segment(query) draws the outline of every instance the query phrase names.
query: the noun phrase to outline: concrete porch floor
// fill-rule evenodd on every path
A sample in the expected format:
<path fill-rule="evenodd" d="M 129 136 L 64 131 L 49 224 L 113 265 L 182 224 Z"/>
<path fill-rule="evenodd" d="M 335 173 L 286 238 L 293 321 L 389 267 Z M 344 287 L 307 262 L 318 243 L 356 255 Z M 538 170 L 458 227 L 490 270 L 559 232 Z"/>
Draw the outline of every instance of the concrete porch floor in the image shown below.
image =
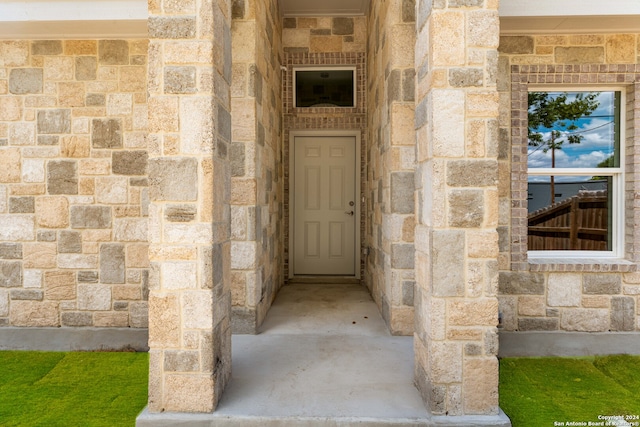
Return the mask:
<path fill-rule="evenodd" d="M 413 338 L 391 336 L 366 288 L 356 284 L 325 284 L 299 283 L 282 287 L 258 335 L 234 335 L 232 339 L 232 377 L 215 412 L 211 414 L 150 414 L 146 410 L 138 417 L 137 426 L 195 425 L 200 426 L 399 426 L 509 426 L 508 418 L 503 414 L 493 417 L 433 417 L 428 413 L 413 382 Z"/>

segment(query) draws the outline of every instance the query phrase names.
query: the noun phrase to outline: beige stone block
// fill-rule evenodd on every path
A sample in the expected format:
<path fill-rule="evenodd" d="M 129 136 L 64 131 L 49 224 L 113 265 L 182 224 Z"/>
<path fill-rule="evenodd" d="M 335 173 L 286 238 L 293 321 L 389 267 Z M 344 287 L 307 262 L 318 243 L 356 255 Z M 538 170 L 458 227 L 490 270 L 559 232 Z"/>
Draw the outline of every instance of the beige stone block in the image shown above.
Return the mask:
<path fill-rule="evenodd" d="M 400 104 L 394 103 L 392 107 L 391 118 L 391 145 L 400 145 L 415 146 L 415 141 L 414 119 L 415 115 L 413 105 L 405 104 Z"/>
<path fill-rule="evenodd" d="M 630 273 L 624 273 L 623 276 L 623 282 L 627 284 L 640 284 L 640 272 L 632 272 Z"/>
<path fill-rule="evenodd" d="M 112 116 L 117 116 L 130 115 L 133 110 L 133 98 L 132 94 L 128 93 L 116 93 L 112 94 L 108 94 L 106 102 L 107 102 L 107 115 Z"/>
<path fill-rule="evenodd" d="M 114 220 L 114 239 L 121 242 L 148 242 L 148 220 L 145 218 L 118 218 Z"/>
<path fill-rule="evenodd" d="M 254 21 L 240 21 L 234 20 L 232 24 L 232 44 L 233 60 L 234 64 L 241 63 L 251 63 L 255 62 L 256 52 L 256 25 Z"/>
<path fill-rule="evenodd" d="M 282 34 L 282 42 L 284 47 L 310 47 L 310 31 L 307 29 L 292 29 L 284 28 Z"/>
<path fill-rule="evenodd" d="M 431 54 L 433 67 L 463 65 L 466 59 L 465 16 L 463 12 L 447 11 L 434 11 L 431 15 L 431 20 L 429 28 L 431 43 Z"/>
<path fill-rule="evenodd" d="M 35 208 L 36 220 L 38 227 L 45 228 L 65 228 L 69 226 L 69 203 L 67 198 L 63 196 L 44 196 L 36 198 L 35 203 Z"/>
<path fill-rule="evenodd" d="M 45 194 L 45 184 L 23 184 L 21 185 L 15 185 L 11 186 L 10 191 L 11 196 L 19 196 L 40 195 Z"/>
<path fill-rule="evenodd" d="M 244 272 L 231 272 L 231 296 L 232 306 L 245 306 L 246 302 L 246 278 Z"/>
<path fill-rule="evenodd" d="M 76 297 L 76 273 L 72 271 L 59 271 L 45 271 L 44 276 L 45 298 L 48 300 L 74 300 Z"/>
<path fill-rule="evenodd" d="M 611 297 L 603 295 L 597 296 L 583 295 L 581 300 L 583 308 L 603 308 L 607 309 L 610 307 L 610 303 Z"/>
<path fill-rule="evenodd" d="M 20 182 L 21 176 L 21 157 L 19 148 L 2 148 L 0 151 L 0 183 L 15 183 Z"/>
<path fill-rule="evenodd" d="M 416 43 L 414 24 L 399 24 L 392 27 L 390 33 L 390 52 L 391 56 L 389 60 L 390 68 L 409 68 L 414 66 L 414 47 Z"/>
<path fill-rule="evenodd" d="M 149 259 L 152 261 L 156 261 L 171 260 L 176 261 L 197 260 L 197 249 L 189 246 L 167 246 L 169 245 L 157 246 L 154 245 L 149 248 Z"/>
<path fill-rule="evenodd" d="M 175 132 L 179 131 L 179 120 L 178 97 L 159 96 L 150 98 L 148 102 L 149 116 L 149 132 Z"/>
<path fill-rule="evenodd" d="M 605 59 L 605 52 L 604 47 L 555 47 L 555 62 L 565 64 L 597 64 L 604 63 Z"/>
<path fill-rule="evenodd" d="M 568 44 L 575 45 L 600 45 L 604 44 L 605 40 L 605 36 L 600 34 L 582 34 L 578 35 L 572 35 L 568 36 Z M 553 43 L 558 45 L 563 44 L 567 44 L 566 42 L 564 43 Z M 566 37 L 562 37 L 563 41 L 566 40 Z"/>
<path fill-rule="evenodd" d="M 535 49 L 535 54 L 538 55 L 552 55 L 554 52 L 554 47 L 552 46 L 537 46 Z"/>
<path fill-rule="evenodd" d="M 36 289 L 42 288 L 43 270 L 23 270 L 23 284 L 24 288 L 38 288 Z"/>
<path fill-rule="evenodd" d="M 402 240 L 406 242 L 414 242 L 415 226 L 415 218 L 412 214 L 411 216 L 405 218 L 402 228 Z"/>
<path fill-rule="evenodd" d="M 114 301 L 136 301 L 142 299 L 142 294 L 141 289 L 139 285 L 112 285 L 112 297 Z"/>
<path fill-rule="evenodd" d="M 606 36 L 606 62 L 615 64 L 626 63 L 636 63 L 636 34 L 615 34 Z"/>
<path fill-rule="evenodd" d="M 489 358 L 469 358 L 464 361 L 463 397 L 465 414 L 476 414 L 493 415 L 497 414 L 499 410 L 498 393 L 499 367 L 497 358 L 493 357 Z"/>
<path fill-rule="evenodd" d="M 22 98 L 18 97 L 10 96 L 8 97 L 4 96 L 0 98 L 0 121 L 19 121 L 22 117 Z"/>
<path fill-rule="evenodd" d="M 166 375 L 164 385 L 164 390 L 165 402 L 163 406 L 164 410 L 172 412 L 201 412 L 205 413 L 214 411 L 215 405 L 215 401 L 214 392 L 215 388 L 211 374 L 202 374 L 198 375 Z"/>
<path fill-rule="evenodd" d="M 610 315 L 608 309 L 578 308 L 574 309 L 566 309 L 562 311 L 560 325 L 560 329 L 568 331 L 591 332 L 603 332 L 608 330 L 610 326 Z"/>
<path fill-rule="evenodd" d="M 310 36 L 310 41 L 309 48 L 310 52 L 314 52 L 318 53 L 323 52 L 341 52 L 343 49 L 343 36 Z"/>
<path fill-rule="evenodd" d="M 79 175 L 109 175 L 111 170 L 111 159 L 110 157 L 107 159 L 81 159 L 78 163 L 78 169 Z"/>
<path fill-rule="evenodd" d="M 74 58 L 65 56 L 46 56 L 44 59 L 44 79 L 47 81 L 55 81 L 74 80 Z"/>
<path fill-rule="evenodd" d="M 99 177 L 95 179 L 96 199 L 98 203 L 111 204 L 123 204 L 128 202 L 128 195 L 127 191 L 128 187 L 128 177 Z"/>
<path fill-rule="evenodd" d="M 545 301 L 543 296 L 519 296 L 518 299 L 518 314 L 524 316 L 535 316 L 542 317 L 546 316 L 546 308 Z"/>
<path fill-rule="evenodd" d="M 61 139 L 61 156 L 71 158 L 86 158 L 90 156 L 90 140 L 88 136 L 82 136 L 75 135 L 71 136 L 63 136 Z"/>
<path fill-rule="evenodd" d="M 182 303 L 182 319 L 184 327 L 188 329 L 197 329 L 208 330 L 211 328 L 213 320 L 213 306 L 212 295 L 210 291 L 206 290 L 198 291 L 193 290 L 183 292 Z"/>
<path fill-rule="evenodd" d="M 98 284 L 78 284 L 77 290 L 77 294 L 78 309 L 83 310 L 107 311 L 111 309 L 111 287 L 109 286 Z"/>
<path fill-rule="evenodd" d="M 254 205 L 256 202 L 256 198 L 257 184 L 255 179 L 235 179 L 232 181 L 231 192 L 231 198 L 230 203 L 236 205 Z"/>
<path fill-rule="evenodd" d="M 493 258 L 497 257 L 498 251 L 498 234 L 494 231 L 467 231 L 467 253 L 470 258 Z"/>
<path fill-rule="evenodd" d="M 194 262 L 170 262 L 166 261 L 162 263 L 160 272 L 161 278 L 162 288 L 170 290 L 187 289 L 191 289 L 196 288 L 197 278 L 197 264 Z"/>
<path fill-rule="evenodd" d="M 182 153 L 191 154 L 199 154 L 212 153 L 214 144 L 214 127 L 213 118 L 214 114 L 211 97 L 207 96 L 200 97 L 191 96 L 180 98 L 180 143 Z"/>
<path fill-rule="evenodd" d="M 256 265 L 256 243 L 252 241 L 247 242 L 231 242 L 231 269 L 242 270 L 253 269 Z"/>
<path fill-rule="evenodd" d="M 29 41 L 23 40 L 18 41 L 16 40 L 0 40 L 0 67 L 23 67 L 29 65 Z"/>
<path fill-rule="evenodd" d="M 14 146 L 27 145 L 36 145 L 35 130 L 35 125 L 32 123 L 18 122 L 20 123 L 9 123 L 9 144 Z"/>
<path fill-rule="evenodd" d="M 97 40 L 64 40 L 64 54 L 69 56 L 76 55 L 97 55 Z"/>
<path fill-rule="evenodd" d="M 460 157 L 464 155 L 464 127 L 458 124 L 463 123 L 465 118 L 465 97 L 463 91 L 455 90 L 433 90 L 431 94 L 431 109 L 432 143 L 433 155 L 439 157 Z"/>
<path fill-rule="evenodd" d="M 66 107 L 80 107 L 84 106 L 85 100 L 85 88 L 83 83 L 71 82 L 59 82 L 58 85 L 58 105 Z"/>
<path fill-rule="evenodd" d="M 166 64 L 197 64 L 205 65 L 213 63 L 213 50 L 212 42 L 208 41 L 170 41 L 164 43 L 164 56 Z"/>
<path fill-rule="evenodd" d="M 433 342 L 428 356 L 431 378 L 434 383 L 448 383 L 461 382 L 463 378 L 462 365 L 462 344 L 455 342 Z"/>
<path fill-rule="evenodd" d="M 486 123 L 482 120 L 470 120 L 467 125 L 467 137 L 465 143 L 465 150 L 467 157 L 477 158 L 480 157 L 484 157 L 486 152 Z"/>
<path fill-rule="evenodd" d="M 89 254 L 59 254 L 57 264 L 59 268 L 64 269 L 94 269 L 98 268 L 98 256 Z"/>
<path fill-rule="evenodd" d="M 548 279 L 547 302 L 550 307 L 579 307 L 582 294 L 582 276 L 579 274 L 572 274 L 550 273 Z"/>
<path fill-rule="evenodd" d="M 232 113 L 232 135 L 233 141 L 244 141 L 253 142 L 256 138 L 256 107 L 255 100 L 248 98 L 246 99 L 233 99 L 231 103 Z"/>
<path fill-rule="evenodd" d="M 10 305 L 9 321 L 12 326 L 25 327 L 55 327 L 59 325 L 58 302 L 49 301 L 13 300 Z"/>
<path fill-rule="evenodd" d="M 450 340 L 475 341 L 482 341 L 483 337 L 483 330 L 476 328 L 447 328 L 447 339 Z"/>
<path fill-rule="evenodd" d="M 148 252 L 149 246 L 148 244 L 131 244 L 126 247 L 126 268 L 149 268 L 149 256 Z"/>
<path fill-rule="evenodd" d="M 499 93 L 496 91 L 492 92 L 470 92 L 467 94 L 466 111 L 472 117 L 487 117 L 491 118 L 498 117 L 499 113 Z"/>
<path fill-rule="evenodd" d="M 101 230 L 98 229 L 94 230 L 82 230 L 82 242 L 107 242 L 111 241 L 111 230 L 107 229 Z"/>
<path fill-rule="evenodd" d="M 56 243 L 39 242 L 37 243 L 23 243 L 23 268 L 55 268 L 56 266 L 57 247 Z"/>
<path fill-rule="evenodd" d="M 413 335 L 414 329 L 414 307 L 392 307 L 390 315 L 390 327 L 392 335 L 408 336 Z"/>
<path fill-rule="evenodd" d="M 542 35 L 535 37 L 535 41 L 537 45 L 566 45 L 568 42 L 568 36 L 558 35 Z"/>
<path fill-rule="evenodd" d="M 498 301 L 494 298 L 480 298 L 478 299 L 457 301 L 459 300 L 451 300 L 447 301 L 447 309 L 449 325 L 462 326 L 497 326 L 498 322 Z"/>
<path fill-rule="evenodd" d="M 98 312 L 93 314 L 94 326 L 97 327 L 129 327 L 129 316 L 128 312 L 121 312 Z"/>
<path fill-rule="evenodd" d="M 500 40 L 499 18 L 497 10 L 478 10 L 476 11 L 470 11 L 467 15 L 467 42 L 469 46 L 488 48 L 497 48 L 499 44 Z"/>

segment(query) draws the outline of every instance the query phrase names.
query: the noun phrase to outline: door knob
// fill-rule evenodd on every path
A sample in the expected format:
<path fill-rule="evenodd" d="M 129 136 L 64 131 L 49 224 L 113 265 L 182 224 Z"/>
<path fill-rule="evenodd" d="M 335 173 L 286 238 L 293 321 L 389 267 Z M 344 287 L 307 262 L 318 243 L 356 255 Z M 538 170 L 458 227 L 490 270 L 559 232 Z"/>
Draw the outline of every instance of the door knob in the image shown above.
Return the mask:
<path fill-rule="evenodd" d="M 352 216 L 354 215 L 354 211 L 345 211 L 345 214 Z"/>

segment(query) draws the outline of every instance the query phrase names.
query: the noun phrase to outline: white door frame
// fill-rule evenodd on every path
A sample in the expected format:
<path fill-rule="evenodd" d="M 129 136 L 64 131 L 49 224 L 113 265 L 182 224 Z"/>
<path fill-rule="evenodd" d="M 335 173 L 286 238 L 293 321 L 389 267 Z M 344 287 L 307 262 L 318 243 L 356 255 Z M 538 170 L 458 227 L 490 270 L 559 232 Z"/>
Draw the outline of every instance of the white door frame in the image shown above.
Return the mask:
<path fill-rule="evenodd" d="M 295 253 L 294 246 L 294 221 L 295 193 L 294 189 L 295 169 L 295 138 L 303 136 L 347 137 L 355 137 L 355 200 L 355 216 L 356 220 L 355 229 L 355 249 L 354 264 L 355 278 L 360 280 L 361 276 L 360 270 L 361 258 L 361 202 L 362 198 L 361 189 L 361 130 L 291 130 L 289 134 L 289 240 L 289 274 L 289 278 L 295 277 L 293 270 Z"/>

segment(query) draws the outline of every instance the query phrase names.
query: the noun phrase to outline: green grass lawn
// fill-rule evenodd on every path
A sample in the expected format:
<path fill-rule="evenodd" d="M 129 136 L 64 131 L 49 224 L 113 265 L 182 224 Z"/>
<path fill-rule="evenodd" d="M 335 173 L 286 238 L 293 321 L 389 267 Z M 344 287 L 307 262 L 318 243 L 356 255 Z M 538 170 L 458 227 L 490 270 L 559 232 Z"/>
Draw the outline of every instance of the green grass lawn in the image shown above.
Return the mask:
<path fill-rule="evenodd" d="M 67 353 L 0 351 L 0 427 L 15 426 L 134 426 L 136 416 L 147 403 L 148 357 L 147 353 L 85 352 Z M 509 358 L 500 360 L 500 406 L 510 418 L 514 427 L 535 427 L 554 426 L 554 423 L 598 421 L 598 415 L 640 415 L 640 356 L 617 356 L 574 358 Z"/>
<path fill-rule="evenodd" d="M 640 356 L 616 355 L 612 356 L 576 358 L 508 358 L 500 360 L 500 406 L 512 421 L 513 427 L 543 426 L 554 426 L 554 422 L 562 423 L 573 422 L 598 422 L 598 416 L 625 415 L 640 416 Z M 640 423 L 637 418 L 631 423 Z"/>
<path fill-rule="evenodd" d="M 147 403 L 148 353 L 84 352 L 63 353 L 57 352 L 35 352 L 1 351 L 0 356 L 0 426 L 65 426 L 134 426 L 136 417 Z"/>

